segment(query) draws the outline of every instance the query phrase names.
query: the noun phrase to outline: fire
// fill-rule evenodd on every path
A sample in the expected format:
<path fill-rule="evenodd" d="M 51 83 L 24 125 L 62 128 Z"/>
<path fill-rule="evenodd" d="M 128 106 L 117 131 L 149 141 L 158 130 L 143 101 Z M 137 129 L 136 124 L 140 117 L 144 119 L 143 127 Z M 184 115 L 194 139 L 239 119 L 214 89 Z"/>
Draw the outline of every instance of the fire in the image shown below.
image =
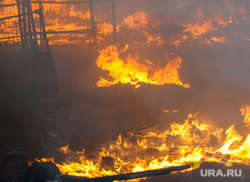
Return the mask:
<path fill-rule="evenodd" d="M 163 110 L 163 112 L 167 113 L 171 112 L 176 113 L 180 111 L 178 110 Z"/>
<path fill-rule="evenodd" d="M 64 147 L 61 147 L 57 150 L 61 151 L 61 152 L 66 154 L 67 152 L 68 154 L 69 148 L 68 149 L 69 145 L 68 145 Z"/>
<path fill-rule="evenodd" d="M 69 33 L 59 36 L 54 32 L 63 31 L 73 31 L 91 29 L 91 15 L 89 9 L 79 8 L 76 3 L 69 4 L 63 3 L 46 3 L 47 0 L 45 0 L 43 4 L 42 3 L 44 18 L 45 28 L 48 33 L 48 37 L 49 45 L 53 46 L 54 45 L 77 44 L 81 45 L 85 42 L 88 43 L 89 39 L 85 39 L 84 34 L 80 33 L 69 34 Z M 20 34 L 20 28 L 18 22 L 18 18 L 13 18 L 1 22 L 1 29 L 0 27 L 1 33 L 0 38 L 8 37 L 12 37 L 16 36 L 19 42 L 21 41 Z M 4 13 L 1 13 L 0 18 L 11 16 L 18 15 L 18 11 L 17 6 L 13 6 L 9 7 L 2 7 L 1 10 Z M 33 15 L 35 23 L 38 40 L 38 44 L 41 44 L 39 36 L 41 31 L 39 21 L 39 17 L 35 12 Z M 32 11 L 39 9 L 39 4 L 34 2 L 31 3 Z M 2 4 L 16 4 L 16 1 L 12 0 L 4 0 Z M 6 39 L 10 45 L 16 43 L 11 40 Z M 57 0 L 54 2 L 68 2 L 65 0 Z"/>
<path fill-rule="evenodd" d="M 242 106 L 240 110 L 243 117 L 244 116 L 245 116 L 244 121 L 246 123 L 247 127 L 249 127 L 250 129 L 250 105 L 244 105 L 246 106 Z"/>
<path fill-rule="evenodd" d="M 48 161 L 54 162 L 54 158 L 44 158 L 40 159 L 35 159 L 35 161 L 40 162 L 50 162 Z M 34 161 L 29 161 L 28 164 L 29 166 L 33 164 Z"/>
<path fill-rule="evenodd" d="M 147 28 L 148 26 L 148 15 L 143 11 L 139 11 L 137 12 L 133 13 L 135 14 L 130 15 L 123 20 L 123 24 L 129 28 L 127 29 L 133 29 L 138 30 L 143 28 Z"/>
<path fill-rule="evenodd" d="M 218 42 L 223 43 L 227 41 L 227 38 L 224 36 L 220 37 L 213 37 L 211 38 L 213 42 Z"/>
<path fill-rule="evenodd" d="M 215 43 L 224 43 L 230 40 L 230 35 L 223 35 L 222 32 L 229 24 L 239 24 L 240 20 L 247 20 L 247 8 L 243 6 L 237 6 L 232 1 L 224 0 L 225 7 L 218 4 L 201 5 L 192 12 L 185 18 L 180 19 L 179 14 L 193 3 L 185 1 L 176 3 L 172 10 L 164 11 L 164 8 L 158 12 L 153 12 L 139 10 L 133 12 L 126 17 L 117 22 L 116 28 L 118 37 L 122 40 L 134 40 L 128 43 L 132 46 L 134 45 L 149 46 L 169 46 L 175 50 L 186 43 L 189 45 L 194 43 L 211 45 Z M 86 35 L 82 32 L 90 32 L 92 27 L 91 18 L 91 13 L 88 5 L 80 6 L 79 3 L 46 3 L 50 0 L 45 0 L 43 3 L 44 21 L 46 30 L 48 33 L 48 40 L 50 46 L 74 45 L 81 46 L 89 43 L 94 40 L 99 44 L 99 48 L 103 49 L 103 45 L 110 45 L 113 33 L 113 25 L 108 19 L 104 21 L 95 9 L 92 17 L 95 21 L 95 37 L 89 38 L 93 35 Z M 14 43 L 12 39 L 3 39 L 3 44 L 7 43 L 10 45 L 21 42 L 20 33 L 20 29 L 18 23 L 18 18 L 14 18 L 1 22 L 1 33 L 0 38 L 9 37 L 16 37 Z M 17 6 L 0 8 L 3 13 L 0 16 L 1 18 L 18 14 Z M 172 35 L 170 38 L 166 36 L 169 33 L 164 29 L 172 24 L 184 29 L 183 31 Z M 36 30 L 38 38 L 38 44 L 41 44 L 39 36 L 40 36 L 39 16 L 34 13 L 34 17 L 36 24 Z M 16 3 L 14 0 L 3 0 L 0 4 L 9 4 Z M 33 10 L 39 9 L 39 4 L 32 1 L 31 5 Z M 58 34 L 58 31 L 78 31 L 82 33 L 69 33 Z M 110 17 L 112 10 L 105 12 L 105 17 Z M 66 0 L 57 0 L 54 2 L 69 2 Z M 241 40 L 249 40 L 248 36 L 244 36 Z M 143 38 L 139 36 L 144 36 Z"/>
<path fill-rule="evenodd" d="M 250 134 L 246 137 L 241 136 L 235 129 L 233 125 L 226 130 L 226 139 L 223 135 L 223 128 L 217 128 L 210 124 L 199 121 L 198 117 L 198 113 L 192 115 L 191 113 L 183 123 L 172 123 L 169 128 L 164 131 L 161 131 L 156 128 L 149 128 L 141 132 L 133 133 L 130 132 L 126 138 L 119 135 L 116 141 L 99 149 L 99 157 L 92 159 L 87 159 L 85 152 L 86 148 L 81 152 L 74 152 L 67 149 L 68 161 L 62 164 L 55 163 L 63 174 L 90 177 L 90 178 L 108 175 L 112 175 L 129 172 L 136 172 L 180 165 L 187 164 L 193 164 L 191 170 L 198 168 L 202 162 L 217 162 L 229 166 L 235 163 L 242 163 L 246 165 L 250 165 Z M 105 158 L 113 161 L 107 166 L 103 165 L 103 159 Z M 245 120 L 249 115 L 250 113 L 248 109 L 244 112 Z M 42 159 L 39 161 L 47 161 L 52 159 Z M 61 150 L 65 151 L 64 146 Z"/>
<path fill-rule="evenodd" d="M 18 35 L 18 31 L 19 31 L 17 24 L 18 26 L 18 18 L 15 18 L 6 20 L 0 22 L 0 38 L 16 36 Z M 18 14 L 18 10 L 16 6 L 15 6 L 11 8 L 7 7 L 3 7 L 2 6 L 1 11 L 5 12 L 0 14 L 0 18 L 5 18 L 7 13 L 9 16 L 13 16 Z M 16 2 L 12 0 L 5 4 L 11 3 L 15 3 Z"/>
<path fill-rule="evenodd" d="M 197 13 L 195 16 L 195 18 L 197 22 L 185 23 L 183 25 L 186 29 L 185 28 L 184 32 L 189 32 L 195 37 L 201 36 L 209 31 L 214 31 L 219 29 L 219 27 L 225 27 L 229 24 L 233 22 L 232 17 L 228 17 L 227 19 L 223 17 L 221 17 L 216 14 L 208 18 L 206 18 L 206 17 L 202 11 L 203 9 L 201 8 L 199 9 L 198 9 Z"/>
<path fill-rule="evenodd" d="M 237 161 L 237 162 L 244 163 L 248 165 L 249 165 L 250 155 L 250 133 L 243 141 L 244 137 L 239 134 L 238 133 L 235 129 L 234 126 L 236 125 L 232 125 L 226 132 L 227 136 L 223 146 L 217 151 L 219 151 L 223 154 L 230 154 L 230 157 Z M 250 106 L 248 105 L 244 105 L 246 106 L 242 106 L 240 110 L 242 115 L 243 117 L 244 115 L 244 121 L 249 128 L 250 124 Z"/>
<path fill-rule="evenodd" d="M 117 46 L 113 45 L 101 51 L 99 56 L 96 62 L 98 67 L 104 70 L 109 71 L 109 78 L 105 80 L 102 76 L 97 83 L 98 87 L 110 86 L 119 83 L 125 84 L 130 83 L 131 85 L 135 85 L 136 88 L 140 86 L 139 82 L 140 83 L 148 83 L 154 85 L 174 84 L 181 85 L 186 88 L 189 88 L 189 84 L 183 84 L 179 78 L 178 71 L 180 67 L 182 60 L 180 57 L 178 57 L 170 61 L 166 65 L 164 68 L 153 68 L 152 64 L 146 65 L 148 64 L 139 63 L 139 57 L 132 57 L 130 55 L 124 60 L 119 56 L 119 52 Z M 153 74 L 149 74 L 150 71 Z"/>
<path fill-rule="evenodd" d="M 166 43 L 164 42 L 162 37 L 160 36 L 162 35 L 156 34 L 152 35 L 145 31 L 141 31 L 145 34 L 147 40 L 147 44 L 151 44 L 151 43 L 155 42 L 157 46 L 161 46 L 162 45 Z"/>
<path fill-rule="evenodd" d="M 188 39 L 189 39 L 189 36 L 185 35 L 181 35 L 183 36 L 180 36 L 176 38 L 172 38 L 171 42 L 170 40 L 170 45 L 172 45 L 176 47 L 177 48 L 184 42 Z"/>

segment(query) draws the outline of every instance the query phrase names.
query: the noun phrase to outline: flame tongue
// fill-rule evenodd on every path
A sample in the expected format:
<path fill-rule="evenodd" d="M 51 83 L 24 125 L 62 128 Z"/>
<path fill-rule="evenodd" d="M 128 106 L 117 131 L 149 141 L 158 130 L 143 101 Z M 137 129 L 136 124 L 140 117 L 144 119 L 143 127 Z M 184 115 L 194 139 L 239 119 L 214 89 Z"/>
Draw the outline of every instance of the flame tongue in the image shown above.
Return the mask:
<path fill-rule="evenodd" d="M 221 148 L 222 149 L 218 150 L 224 154 L 230 154 L 231 158 L 233 158 L 241 162 L 249 164 L 250 156 L 250 133 L 243 141 L 244 137 L 237 133 L 237 132 L 234 127 L 236 125 L 232 125 L 226 132 L 227 136 L 225 143 Z M 242 115 L 244 116 L 244 121 L 249 128 L 250 126 L 250 106 L 248 105 L 244 105 L 246 106 L 242 106 L 240 110 Z M 239 159 L 245 159 L 245 162 L 244 160 L 242 161 Z"/>
<path fill-rule="evenodd" d="M 246 116 L 244 118 L 244 122 L 246 123 L 247 127 L 249 127 L 250 129 L 250 106 L 246 105 L 244 106 L 246 107 L 242 106 L 240 110 L 242 115 L 242 116 Z"/>
<path fill-rule="evenodd" d="M 67 162 L 63 164 L 56 164 L 62 173 L 65 174 L 90 177 L 90 178 L 108 175 L 114 175 L 122 173 L 136 172 L 183 165 L 188 163 L 193 164 L 193 168 L 188 170 L 197 169 L 203 161 L 221 163 L 227 166 L 233 165 L 235 163 L 242 163 L 246 165 L 250 165 L 250 133 L 245 139 L 235 129 L 233 124 L 225 133 L 227 138 L 223 141 L 223 129 L 219 128 L 216 128 L 210 124 L 202 123 L 198 120 L 196 114 L 192 115 L 190 114 L 183 124 L 176 123 L 172 123 L 169 129 L 164 131 L 160 131 L 156 128 L 150 128 L 141 132 L 133 133 L 129 133 L 127 137 L 123 137 L 119 135 L 117 140 L 109 145 L 104 146 L 100 149 L 99 156 L 92 160 L 86 159 L 85 151 L 75 153 L 75 152 L 70 151 L 67 146 L 60 149 L 69 155 L 68 160 L 73 162 Z M 249 113 L 247 109 L 249 106 L 245 105 L 244 110 L 245 121 L 248 117 Z M 42 161 L 46 161 L 46 159 L 42 159 Z"/>
<path fill-rule="evenodd" d="M 119 53 L 117 46 L 113 45 L 101 51 L 99 56 L 96 62 L 98 67 L 102 68 L 104 70 L 109 71 L 109 78 L 105 80 L 102 76 L 97 83 L 97 87 L 109 86 L 114 85 L 118 83 L 123 83 L 121 84 L 129 83 L 138 87 L 140 82 L 147 83 L 154 85 L 174 84 L 181 85 L 186 88 L 189 88 L 189 84 L 184 84 L 180 81 L 178 73 L 182 59 L 178 57 L 166 64 L 165 68 L 160 68 L 152 71 L 152 64 L 149 60 L 145 61 L 150 65 L 143 64 L 138 62 L 139 57 L 132 58 L 130 55 L 124 60 L 120 58 Z M 149 74 L 149 71 L 154 72 L 151 74 Z"/>

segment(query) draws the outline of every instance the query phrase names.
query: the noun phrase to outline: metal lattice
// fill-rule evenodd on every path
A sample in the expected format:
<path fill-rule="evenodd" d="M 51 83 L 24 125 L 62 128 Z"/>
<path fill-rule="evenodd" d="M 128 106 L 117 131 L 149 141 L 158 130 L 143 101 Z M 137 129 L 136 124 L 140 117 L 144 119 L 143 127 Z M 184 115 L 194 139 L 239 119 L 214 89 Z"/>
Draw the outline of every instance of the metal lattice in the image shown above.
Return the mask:
<path fill-rule="evenodd" d="M 60 2 L 56 1 L 35 1 L 25 0 L 21 1 L 17 0 L 15 3 L 11 4 L 0 5 L 0 11 L 4 13 L 0 17 L 0 22 L 1 26 L 0 31 L 0 55 L 16 54 L 21 52 L 21 50 L 38 50 L 44 52 L 52 50 L 53 51 L 73 51 L 71 50 L 86 51 L 95 48 L 103 43 L 112 42 L 115 34 L 114 4 L 114 0 L 100 0 L 70 1 L 64 1 Z"/>

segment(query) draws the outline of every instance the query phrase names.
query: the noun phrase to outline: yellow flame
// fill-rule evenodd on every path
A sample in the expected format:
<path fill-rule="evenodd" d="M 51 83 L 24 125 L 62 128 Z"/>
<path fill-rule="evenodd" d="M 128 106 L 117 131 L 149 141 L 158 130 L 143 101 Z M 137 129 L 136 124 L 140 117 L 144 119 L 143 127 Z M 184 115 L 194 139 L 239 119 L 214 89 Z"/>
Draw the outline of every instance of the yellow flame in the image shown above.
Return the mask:
<path fill-rule="evenodd" d="M 178 110 L 163 110 L 163 112 L 167 113 L 171 112 L 175 113 L 180 111 Z"/>
<path fill-rule="evenodd" d="M 246 123 L 247 127 L 249 127 L 250 129 L 250 105 L 244 105 L 246 106 L 242 106 L 240 110 L 240 111 L 242 115 L 243 117 L 244 115 L 244 122 Z"/>
<path fill-rule="evenodd" d="M 138 87 L 140 86 L 139 82 L 146 83 L 155 85 L 174 84 L 181 85 L 186 88 L 189 88 L 189 84 L 183 84 L 179 78 L 178 70 L 182 61 L 181 57 L 178 57 L 166 64 L 167 65 L 163 68 L 154 69 L 153 74 L 149 74 L 149 69 L 152 73 L 152 65 L 148 65 L 144 64 L 138 62 L 139 58 L 138 56 L 133 58 L 130 55 L 124 60 L 120 58 L 119 53 L 117 46 L 113 45 L 101 51 L 99 56 L 96 62 L 98 67 L 102 68 L 104 70 L 109 71 L 109 77 L 107 80 L 100 76 L 100 80 L 97 82 L 97 86 L 100 87 L 115 85 L 115 84 L 120 83 L 124 84 L 129 83 Z"/>
<path fill-rule="evenodd" d="M 69 148 L 69 144 L 64 147 L 61 147 L 57 150 L 61 151 L 66 154 L 68 152 Z"/>
<path fill-rule="evenodd" d="M 223 142 L 223 129 L 219 128 L 207 123 L 201 123 L 197 118 L 197 113 L 193 115 L 191 113 L 186 120 L 182 124 L 178 123 L 174 123 L 170 124 L 170 128 L 164 131 L 160 131 L 156 128 L 150 128 L 141 133 L 129 133 L 128 137 L 123 137 L 119 135 L 117 140 L 109 145 L 103 146 L 99 151 L 99 157 L 91 160 L 85 158 L 85 151 L 77 153 L 69 150 L 67 152 L 69 161 L 62 164 L 55 163 L 63 174 L 90 177 L 90 178 L 108 175 L 112 175 L 129 172 L 136 172 L 174 166 L 182 165 L 187 163 L 192 164 L 191 170 L 198 168 L 202 162 L 215 162 L 230 166 L 236 163 L 241 163 L 246 165 L 250 165 L 250 133 L 246 138 L 237 133 L 233 125 L 225 132 L 226 138 Z M 112 157 L 114 160 L 113 166 L 106 168 L 101 165 L 101 157 Z M 250 113 L 248 109 L 244 115 L 248 117 Z M 45 161 L 52 160 L 54 159 L 41 159 L 40 161 Z"/>

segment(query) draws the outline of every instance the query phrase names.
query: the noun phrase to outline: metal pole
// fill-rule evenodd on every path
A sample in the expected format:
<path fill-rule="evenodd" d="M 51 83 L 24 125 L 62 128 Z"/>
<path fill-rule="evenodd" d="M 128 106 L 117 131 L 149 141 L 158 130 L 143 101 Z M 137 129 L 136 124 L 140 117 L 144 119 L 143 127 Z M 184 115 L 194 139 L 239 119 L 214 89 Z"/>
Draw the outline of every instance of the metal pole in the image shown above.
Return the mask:
<path fill-rule="evenodd" d="M 39 3 L 39 7 L 40 23 L 41 24 L 43 31 L 43 38 L 45 42 L 48 56 L 49 57 L 50 65 L 51 70 L 54 78 L 53 83 L 54 81 L 54 86 L 55 92 L 59 92 L 59 86 L 58 79 L 55 66 L 52 53 L 49 46 L 48 42 L 47 35 L 44 23 L 43 10 L 43 8 L 42 3 Z"/>
<path fill-rule="evenodd" d="M 116 4 L 115 0 L 112 0 L 112 13 L 113 27 L 113 40 L 114 44 L 117 44 L 117 37 L 116 22 Z"/>
<path fill-rule="evenodd" d="M 31 50 L 32 48 L 33 50 L 33 39 L 32 35 L 31 26 L 30 14 L 28 13 L 30 13 L 28 8 L 27 7 L 28 15 L 28 31 L 30 42 L 29 42 Z"/>
<path fill-rule="evenodd" d="M 51 52 L 48 42 L 47 35 L 44 23 L 43 10 L 43 6 L 41 2 L 39 4 L 39 10 L 40 24 L 42 28 L 43 38 L 45 42 L 46 46 L 47 53 L 51 54 Z"/>
<path fill-rule="evenodd" d="M 33 48 L 36 50 L 38 50 L 37 39 L 36 31 L 35 26 L 34 20 L 33 13 L 31 13 L 29 16 L 31 22 L 33 33 L 33 37 L 34 37 L 32 41 Z M 31 3 L 30 0 L 26 0 L 27 2 L 27 8 L 29 12 L 32 12 Z"/>
<path fill-rule="evenodd" d="M 93 7 L 93 0 L 89 0 L 89 6 L 91 17 L 92 28 L 93 40 L 94 45 L 96 46 L 96 32 L 95 19 Z"/>
<path fill-rule="evenodd" d="M 25 3 L 26 2 L 22 1 L 22 7 L 23 21 L 23 28 L 24 32 L 23 30 L 24 40 L 24 48 L 26 52 L 29 47 L 28 44 L 27 35 L 27 31 L 26 16 L 26 10 Z"/>
<path fill-rule="evenodd" d="M 22 24 L 22 20 L 20 14 L 21 16 L 20 4 L 20 0 L 16 0 L 17 4 L 19 18 L 18 23 L 19 21 L 20 36 L 21 37 L 22 49 L 24 49 L 23 35 Z"/>

